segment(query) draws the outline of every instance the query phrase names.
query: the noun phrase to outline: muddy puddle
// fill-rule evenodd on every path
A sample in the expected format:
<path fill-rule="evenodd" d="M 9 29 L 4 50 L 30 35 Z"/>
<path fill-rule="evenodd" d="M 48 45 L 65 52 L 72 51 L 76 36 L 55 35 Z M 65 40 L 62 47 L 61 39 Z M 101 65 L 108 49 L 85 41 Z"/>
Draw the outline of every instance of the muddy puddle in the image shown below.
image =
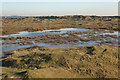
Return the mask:
<path fill-rule="evenodd" d="M 118 31 L 114 31 L 101 29 L 89 29 L 73 28 L 62 28 L 64 29 L 48 30 L 33 32 L 31 32 L 23 31 L 16 34 L 4 35 L 2 36 L 2 40 L 0 42 L 0 47 L 2 47 L 2 52 L 1 52 L 3 56 L 4 51 L 14 50 L 17 49 L 25 47 L 39 46 L 50 47 L 61 47 L 65 46 L 63 47 L 74 46 L 86 46 L 98 44 L 106 44 L 117 45 L 118 43 Z"/>

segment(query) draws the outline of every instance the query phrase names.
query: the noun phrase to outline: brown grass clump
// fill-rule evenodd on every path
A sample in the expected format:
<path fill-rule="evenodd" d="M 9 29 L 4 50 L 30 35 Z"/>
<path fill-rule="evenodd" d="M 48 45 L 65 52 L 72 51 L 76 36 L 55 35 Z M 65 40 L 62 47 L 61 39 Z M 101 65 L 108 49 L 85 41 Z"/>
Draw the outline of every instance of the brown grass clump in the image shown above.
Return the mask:
<path fill-rule="evenodd" d="M 106 36 L 114 38 L 118 38 L 117 35 L 111 35 L 107 34 L 104 36 Z"/>
<path fill-rule="evenodd" d="M 80 40 L 86 42 L 90 41 L 90 39 L 80 38 L 79 37 Z"/>
<path fill-rule="evenodd" d="M 27 41 L 27 44 L 34 44 L 30 41 Z"/>
<path fill-rule="evenodd" d="M 15 39 L 22 39 L 24 37 L 21 36 L 19 36 Z"/>
<path fill-rule="evenodd" d="M 16 38 L 15 37 L 11 37 L 11 38 L 8 39 L 10 40 L 16 40 Z"/>
<path fill-rule="evenodd" d="M 104 35 L 100 35 L 101 39 L 102 38 L 106 37 Z"/>
<path fill-rule="evenodd" d="M 90 38 L 90 40 L 95 41 L 101 38 L 98 36 L 94 36 Z"/>
<path fill-rule="evenodd" d="M 9 38 L 7 37 L 2 37 L 2 40 L 9 40 Z"/>
<path fill-rule="evenodd" d="M 89 34 L 91 32 L 89 31 L 86 31 L 81 33 L 85 34 Z"/>
<path fill-rule="evenodd" d="M 66 35 L 68 33 L 62 33 L 64 34 L 60 34 L 62 35 Z"/>
<path fill-rule="evenodd" d="M 105 43 L 109 43 L 114 44 L 116 42 L 114 41 L 105 41 Z"/>
<path fill-rule="evenodd" d="M 110 33 L 114 33 L 114 31 L 112 30 L 110 30 Z"/>
<path fill-rule="evenodd" d="M 52 32 L 62 32 L 60 31 L 49 31 Z"/>

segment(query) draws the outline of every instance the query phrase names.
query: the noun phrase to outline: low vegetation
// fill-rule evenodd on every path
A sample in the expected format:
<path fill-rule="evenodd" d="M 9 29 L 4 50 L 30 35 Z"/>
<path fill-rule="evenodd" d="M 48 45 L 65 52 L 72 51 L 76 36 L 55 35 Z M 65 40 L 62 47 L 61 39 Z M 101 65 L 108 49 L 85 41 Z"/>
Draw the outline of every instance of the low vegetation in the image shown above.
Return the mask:
<path fill-rule="evenodd" d="M 24 48 L 16 50 L 5 52 L 6 57 L 1 60 L 2 62 L 3 67 L 2 68 L 3 72 L 2 73 L 3 78 L 117 78 L 118 76 L 118 46 L 108 45 L 93 45 L 95 46 L 76 47 L 62 47 L 58 48 L 44 47 L 36 47 L 38 46 L 28 48 Z"/>
<path fill-rule="evenodd" d="M 113 44 L 118 42 L 117 41 L 118 36 L 116 35 L 110 35 L 108 34 L 102 35 L 103 29 L 107 29 L 110 30 L 110 33 L 114 33 L 115 30 L 119 31 L 120 30 L 118 26 L 118 17 L 116 16 L 89 16 L 76 15 L 72 16 L 57 16 L 25 17 L 3 17 L 2 20 L 2 30 L 3 28 L 2 34 L 4 35 L 17 33 L 21 31 L 39 31 L 52 29 L 69 28 L 80 28 L 93 29 L 93 31 L 77 32 L 73 31 L 69 31 L 60 35 L 57 34 L 53 35 L 48 35 L 28 36 L 6 37 L 1 37 L 3 41 L 0 45 L 3 44 L 14 44 L 25 45 L 30 44 L 34 45 L 34 41 L 37 45 L 37 43 L 54 43 L 58 45 L 64 44 L 75 43 L 77 44 L 78 42 L 82 41 L 82 43 L 92 41 L 100 41 L 102 42 L 98 45 L 75 47 L 70 46 L 68 47 L 41 47 L 37 46 L 31 47 L 22 48 L 9 51 L 4 51 L 4 57 L 0 59 L 0 62 L 2 62 L 2 78 L 3 80 L 7 78 L 23 78 L 21 79 L 26 80 L 29 78 L 118 78 L 118 55 L 119 55 L 118 51 L 119 45 L 117 45 Z M 61 31 L 49 31 L 52 32 L 57 32 L 59 33 Z M 113 45 L 107 45 L 107 43 L 111 43 Z M 96 31 L 100 31 L 97 34 Z M 104 32 L 107 31 L 108 30 L 104 30 Z"/>
<path fill-rule="evenodd" d="M 76 15 L 72 16 L 48 16 L 44 17 L 46 16 L 36 17 L 14 17 L 16 18 L 9 17 L 7 18 L 3 17 L 2 21 L 3 35 L 7 34 L 11 34 L 16 33 L 22 31 L 38 31 L 51 29 L 68 28 L 84 28 L 101 29 L 106 29 L 115 30 L 119 30 L 118 25 L 118 17 L 116 16 L 87 16 Z"/>

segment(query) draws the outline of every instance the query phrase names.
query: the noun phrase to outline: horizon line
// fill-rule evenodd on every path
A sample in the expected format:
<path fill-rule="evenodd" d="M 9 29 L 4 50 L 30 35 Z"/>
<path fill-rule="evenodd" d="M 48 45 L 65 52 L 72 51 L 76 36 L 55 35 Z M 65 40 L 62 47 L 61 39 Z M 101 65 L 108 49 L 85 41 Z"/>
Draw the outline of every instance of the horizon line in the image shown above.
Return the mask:
<path fill-rule="evenodd" d="M 118 15 L 93 15 L 95 14 L 91 15 L 93 14 L 89 15 L 80 15 L 74 14 L 76 15 L 2 15 L 2 17 L 20 17 L 24 16 L 22 17 L 27 16 L 60 16 L 58 17 L 63 16 L 120 16 Z"/>

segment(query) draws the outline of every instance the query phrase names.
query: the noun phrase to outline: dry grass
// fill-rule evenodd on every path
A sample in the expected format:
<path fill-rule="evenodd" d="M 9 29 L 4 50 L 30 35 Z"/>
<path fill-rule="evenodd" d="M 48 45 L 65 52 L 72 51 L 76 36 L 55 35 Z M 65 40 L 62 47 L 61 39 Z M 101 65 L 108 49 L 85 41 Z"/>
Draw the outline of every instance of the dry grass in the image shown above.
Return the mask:
<path fill-rule="evenodd" d="M 16 73 L 22 72 L 26 71 L 28 76 L 28 77 L 37 78 L 60 78 L 58 77 L 65 78 L 79 78 L 100 78 L 98 77 L 105 78 L 117 78 L 118 70 L 118 46 L 108 45 L 94 45 L 96 46 L 80 47 L 63 47 L 59 48 L 43 47 L 38 47 L 24 48 L 17 50 L 6 52 L 6 54 L 9 53 L 9 54 L 11 53 L 12 54 L 7 57 L 2 59 L 3 65 L 3 70 L 2 74 L 7 75 L 5 76 L 11 77 L 11 75 L 15 77 L 25 77 L 20 75 L 16 76 Z M 10 70 L 7 70 L 8 69 Z M 55 74 L 57 75 L 54 75 Z"/>
<path fill-rule="evenodd" d="M 90 39 L 80 38 L 79 37 L 80 40 L 86 42 L 90 41 Z"/>
<path fill-rule="evenodd" d="M 65 17 L 67 16 L 63 16 L 61 19 L 61 17 L 55 18 L 54 19 L 41 17 L 42 18 L 36 17 L 31 17 L 15 18 L 4 18 L 2 19 L 3 35 L 8 34 L 16 33 L 22 31 L 39 31 L 51 29 L 69 28 L 80 28 L 95 29 L 106 29 L 115 30 L 119 30 L 118 27 L 118 17 L 113 17 L 115 16 L 110 17 L 94 16 L 94 18 L 91 16 L 81 16 L 83 17 L 76 16 L 78 17 L 71 16 Z M 112 21 L 106 21 L 106 19 L 110 19 Z M 84 17 L 85 17 L 85 19 L 81 18 Z M 89 19 L 89 20 L 87 19 L 88 17 Z"/>
<path fill-rule="evenodd" d="M 114 38 L 118 38 L 117 35 L 111 35 L 107 34 L 104 36 L 106 36 Z"/>

